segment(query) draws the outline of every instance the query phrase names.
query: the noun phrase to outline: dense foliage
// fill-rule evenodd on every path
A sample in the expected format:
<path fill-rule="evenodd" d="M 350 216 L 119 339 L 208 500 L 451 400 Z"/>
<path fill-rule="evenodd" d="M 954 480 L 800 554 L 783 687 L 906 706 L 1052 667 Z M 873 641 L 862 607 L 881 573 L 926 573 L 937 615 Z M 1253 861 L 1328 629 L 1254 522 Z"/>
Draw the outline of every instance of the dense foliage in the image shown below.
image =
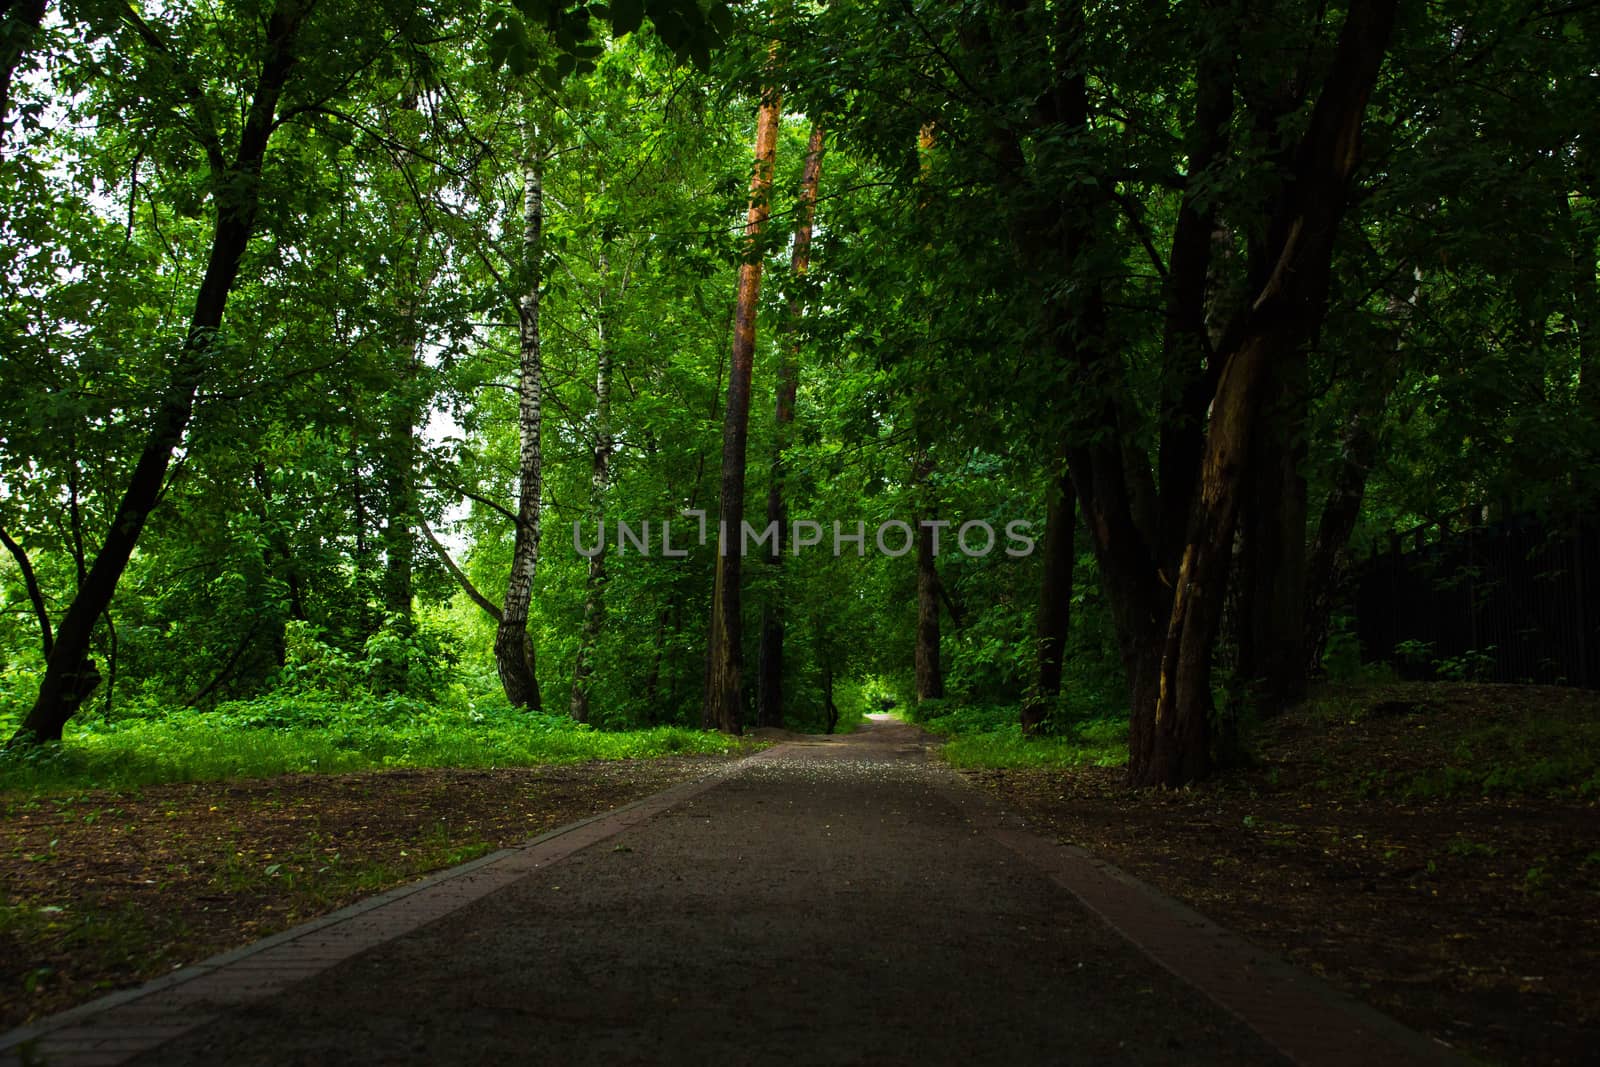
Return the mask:
<path fill-rule="evenodd" d="M 819 730 L 871 708 L 922 701 L 927 721 L 965 715 L 1022 735 L 1090 737 L 1098 759 L 1130 738 L 1134 780 L 1173 783 L 1205 774 L 1234 750 L 1238 722 L 1297 700 L 1324 660 L 1353 660 L 1338 618 L 1350 548 L 1463 509 L 1548 510 L 1592 502 L 1600 428 L 1597 166 L 1600 12 L 1593 5 L 1212 0 L 1202 3 L 536 3 L 274 0 L 136 5 L 83 0 L 4 8 L 0 247 L 0 728 L 103 748 L 126 730 L 328 729 L 328 758 L 375 764 L 483 721 L 494 739 L 471 762 L 531 757 L 567 714 L 601 729 L 741 724 L 709 717 L 707 649 L 717 567 L 716 516 L 735 454 L 750 526 L 787 516 L 781 566 L 752 553 L 737 578 L 746 677 L 715 680 L 754 723 L 758 672 L 783 696 L 767 723 Z M 735 332 L 755 324 L 747 438 L 734 439 Z M 770 192 L 749 180 L 760 104 L 779 115 Z M 964 552 L 957 532 L 979 520 L 997 533 L 992 552 Z M 820 183 L 803 181 L 814 127 L 823 134 Z M 795 246 L 816 202 L 808 265 Z M 758 303 L 740 278 L 765 265 Z M 922 520 L 946 522 L 936 555 Z"/>

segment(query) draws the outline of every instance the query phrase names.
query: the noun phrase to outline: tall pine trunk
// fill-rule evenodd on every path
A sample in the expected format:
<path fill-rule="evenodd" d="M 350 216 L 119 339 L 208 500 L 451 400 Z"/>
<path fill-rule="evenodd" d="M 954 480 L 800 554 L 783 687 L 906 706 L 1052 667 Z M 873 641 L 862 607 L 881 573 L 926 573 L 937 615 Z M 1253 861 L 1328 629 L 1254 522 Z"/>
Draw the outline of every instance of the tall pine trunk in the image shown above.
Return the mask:
<path fill-rule="evenodd" d="M 778 529 L 769 561 L 781 574 L 783 533 L 789 522 L 784 490 L 784 452 L 788 445 L 798 383 L 798 340 L 792 335 L 782 349 L 778 371 L 775 419 L 777 427 L 767 503 L 767 521 Z M 761 727 L 783 726 L 783 671 L 785 635 L 781 583 L 774 582 L 773 593 L 763 606 L 758 672 L 757 722 Z M 792 255 L 791 272 L 797 286 L 807 273 L 824 141 L 823 127 L 813 125 L 799 191 L 798 220 Z M 789 300 L 790 331 L 797 331 L 804 308 L 798 291 Z"/>
<path fill-rule="evenodd" d="M 519 328 L 519 462 L 518 501 L 511 572 L 493 645 L 498 672 L 510 705 L 538 711 L 541 707 L 533 645 L 527 626 L 539 550 L 542 479 L 542 453 L 541 449 L 543 370 L 540 329 L 540 291 L 542 282 L 543 216 L 542 156 L 539 149 L 537 129 L 530 118 L 525 135 L 521 267 L 522 292 L 517 305 Z"/>
<path fill-rule="evenodd" d="M 298 0 L 280 0 L 269 17 L 262 60 L 233 161 L 211 176 L 215 218 L 211 248 L 188 327 L 168 385 L 150 420 L 150 428 L 102 545 L 58 627 L 37 697 L 13 740 L 59 741 L 63 727 L 99 682 L 98 672 L 89 657 L 95 623 L 108 609 L 150 513 L 161 494 L 174 451 L 181 442 L 193 414 L 196 393 L 209 367 L 227 304 L 259 214 L 262 170 L 280 99 L 298 58 L 295 49 L 304 12 Z"/>
<path fill-rule="evenodd" d="M 762 267 L 759 237 L 770 215 L 770 193 L 781 104 L 777 89 L 767 89 L 758 114 L 755 156 L 745 234 L 745 258 L 739 273 L 733 344 L 723 427 L 723 450 L 720 485 L 718 545 L 711 611 L 705 691 L 702 712 L 702 726 L 736 734 L 742 732 L 743 692 L 742 618 L 740 590 L 741 560 L 741 526 L 743 518 L 749 407 Z"/>
<path fill-rule="evenodd" d="M 928 495 L 928 483 L 935 467 L 923 429 L 918 428 L 918 446 L 913 462 L 912 478 L 920 498 L 918 508 L 922 513 L 917 517 L 915 550 L 917 617 L 913 655 L 915 700 L 942 699 L 944 695 L 939 607 L 941 586 L 937 571 L 936 528 L 924 526 L 922 520 L 930 518 L 933 510 Z M 936 125 L 928 120 L 919 128 L 917 145 L 921 190 L 918 206 L 919 215 L 927 215 L 931 196 L 929 179 L 936 140 Z"/>

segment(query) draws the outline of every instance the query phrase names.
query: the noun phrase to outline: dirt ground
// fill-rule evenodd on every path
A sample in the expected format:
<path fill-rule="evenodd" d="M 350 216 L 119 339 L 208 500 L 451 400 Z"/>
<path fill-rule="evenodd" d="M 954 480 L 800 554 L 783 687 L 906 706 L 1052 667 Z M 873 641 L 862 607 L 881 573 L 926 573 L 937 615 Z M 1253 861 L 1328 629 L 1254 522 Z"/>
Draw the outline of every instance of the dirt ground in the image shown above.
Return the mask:
<path fill-rule="evenodd" d="M 263 937 L 377 892 L 707 773 L 722 757 L 673 758 L 495 770 L 418 770 L 195 783 L 30 798 L 13 795 L 0 800 L 0 1031 Z"/>
<path fill-rule="evenodd" d="M 1396 687 L 1391 699 L 1367 700 L 1377 713 L 1313 720 L 1290 716 L 1268 732 L 1258 767 L 1204 786 L 1163 793 L 1127 789 L 1120 769 L 965 772 L 969 778 L 1025 812 L 1035 824 L 1110 860 L 1219 922 L 1414 1027 L 1496 1063 L 1593 1064 L 1600 1044 L 1600 831 L 1600 815 L 1594 795 L 1464 795 L 1405 799 L 1383 785 L 1446 765 L 1473 731 L 1527 714 L 1596 716 L 1600 700 L 1570 691 L 1505 692 L 1512 687 Z"/>

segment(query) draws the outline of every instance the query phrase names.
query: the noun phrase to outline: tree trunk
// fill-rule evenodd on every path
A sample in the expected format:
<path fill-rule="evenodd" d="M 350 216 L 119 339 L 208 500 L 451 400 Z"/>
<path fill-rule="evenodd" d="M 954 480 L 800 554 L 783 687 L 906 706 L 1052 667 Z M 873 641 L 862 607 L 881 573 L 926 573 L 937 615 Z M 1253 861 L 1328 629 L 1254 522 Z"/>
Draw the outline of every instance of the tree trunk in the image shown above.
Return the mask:
<path fill-rule="evenodd" d="M 792 335 L 782 349 L 778 371 L 775 420 L 777 425 L 767 504 L 767 520 L 779 530 L 768 561 L 781 572 L 783 564 L 782 537 L 789 521 L 784 491 L 784 451 L 788 446 L 798 382 L 798 343 Z M 783 726 L 783 697 L 784 621 L 781 601 L 782 585 L 775 581 L 772 594 L 763 606 L 758 675 L 757 723 L 763 727 Z M 798 220 L 792 255 L 791 272 L 796 285 L 807 273 L 825 133 L 820 125 L 813 125 L 799 191 Z M 790 331 L 797 330 L 804 309 L 798 291 L 789 300 Z"/>
<path fill-rule="evenodd" d="M 583 627 L 574 668 L 574 678 L 569 705 L 571 718 L 580 723 L 590 722 L 590 688 L 593 669 L 593 655 L 603 625 L 605 569 L 605 542 L 601 536 L 598 552 L 589 557 Z M 597 298 L 596 342 L 597 346 L 595 438 L 592 459 L 590 511 L 598 519 L 603 520 L 603 508 L 613 444 L 610 429 L 610 402 L 611 358 L 606 331 L 607 295 L 603 287 Z M 607 265 L 603 252 L 599 269 L 603 279 Z"/>
<path fill-rule="evenodd" d="M 662 720 L 657 709 L 660 684 L 661 667 L 664 656 L 668 624 L 672 621 L 678 601 L 675 597 L 668 607 L 663 609 L 659 614 L 652 643 L 651 665 L 647 672 L 644 687 L 644 700 L 648 724 L 655 725 Z"/>
<path fill-rule="evenodd" d="M 1600 196 L 1600 146 L 1594 133 L 1579 136 L 1577 143 L 1577 182 L 1590 200 L 1591 208 L 1582 225 L 1571 225 L 1570 202 L 1564 192 L 1560 199 L 1562 214 L 1568 221 L 1574 243 L 1572 253 L 1571 317 L 1578 336 L 1579 356 L 1578 398 L 1581 410 L 1588 419 L 1600 421 L 1600 335 L 1600 294 L 1597 290 L 1596 276 L 1597 258 L 1600 254 L 1600 223 L 1594 219 L 1593 205 Z"/>
<path fill-rule="evenodd" d="M 1368 474 L 1377 458 L 1379 439 L 1377 430 L 1387 399 L 1387 389 L 1370 410 L 1355 410 L 1346 420 L 1331 488 L 1323 504 L 1312 545 L 1308 553 L 1306 604 L 1302 648 L 1305 658 L 1302 670 L 1308 679 L 1319 671 L 1329 632 L 1331 611 L 1345 566 L 1349 540 L 1359 518 Z"/>
<path fill-rule="evenodd" d="M 11 90 L 16 71 L 31 48 L 41 24 L 46 10 L 45 0 L 13 0 L 0 6 L 0 143 L 10 116 Z"/>
<path fill-rule="evenodd" d="M 416 528 L 420 520 L 417 484 L 419 453 L 417 437 L 424 406 L 418 397 L 422 366 L 420 347 L 423 337 L 417 313 L 434 280 L 423 271 L 427 253 L 427 227 L 419 227 L 413 252 L 395 273 L 398 320 L 396 351 L 400 367 L 384 401 L 387 415 L 380 452 L 385 509 L 382 537 L 385 558 L 380 590 L 385 625 L 397 625 L 404 634 L 412 633 Z M 405 660 L 388 664 L 380 685 L 400 694 L 407 690 L 407 664 Z M 418 111 L 418 97 L 410 87 L 402 93 L 398 109 L 414 114 Z M 392 165 L 403 181 L 406 177 L 404 164 L 397 159 Z"/>
<path fill-rule="evenodd" d="M 759 237 L 770 214 L 770 193 L 781 104 L 777 89 L 765 90 L 758 117 L 755 156 L 746 226 L 746 259 L 740 267 L 733 343 L 724 424 L 719 510 L 719 533 L 709 635 L 705 694 L 702 711 L 702 727 L 737 734 L 742 732 L 743 698 L 742 620 L 740 590 L 740 534 L 743 515 L 749 404 L 762 267 Z"/>
<path fill-rule="evenodd" d="M 398 617 L 408 626 L 412 613 L 416 502 L 415 471 L 417 460 L 416 434 L 417 416 L 408 398 L 393 397 L 394 408 L 388 423 L 383 462 L 383 477 L 386 511 L 383 538 L 385 565 L 381 582 L 382 605 L 386 617 Z M 410 392 L 416 369 L 413 363 L 396 390 Z"/>
<path fill-rule="evenodd" d="M 934 541 L 937 531 L 923 522 L 924 516 L 918 516 L 916 535 L 917 626 L 914 659 L 916 701 L 944 698 L 944 686 L 940 652 L 939 578 L 937 573 Z M 925 461 L 918 469 L 925 472 L 929 466 Z"/>
<path fill-rule="evenodd" d="M 942 586 L 937 572 L 935 544 L 937 529 L 924 526 L 920 515 L 916 524 L 916 561 L 917 619 L 914 652 L 914 696 L 918 703 L 926 699 L 942 699 L 944 695 L 943 673 L 940 655 L 941 641 L 939 607 Z M 922 184 L 917 211 L 924 214 L 928 209 L 931 192 L 928 182 L 931 168 L 932 152 L 936 145 L 935 124 L 931 120 L 920 127 L 918 137 L 919 172 Z M 918 427 L 917 453 L 913 463 L 913 480 L 920 494 L 926 497 L 926 486 L 934 467 L 924 430 Z M 924 498 L 919 507 L 931 514 L 930 502 Z"/>
<path fill-rule="evenodd" d="M 1161 639 L 1171 603 L 1171 586 L 1162 580 L 1145 533 L 1138 528 L 1128 501 L 1123 451 L 1113 443 L 1105 442 L 1069 452 L 1069 470 L 1085 523 L 1088 527 L 1128 686 L 1130 701 L 1130 764 L 1135 753 L 1148 753 L 1153 747 L 1153 721 L 1148 711 L 1154 708 L 1159 684 Z"/>
<path fill-rule="evenodd" d="M 822 685 L 824 701 L 825 721 L 825 732 L 829 735 L 834 734 L 840 717 L 839 710 L 834 700 L 834 675 L 831 659 L 825 652 L 822 657 Z"/>
<path fill-rule="evenodd" d="M 283 584 L 287 599 L 288 618 L 303 622 L 307 620 L 297 563 L 290 537 L 276 520 L 271 480 L 265 463 L 258 460 L 252 467 L 253 508 L 265 535 L 265 545 L 262 550 L 263 569 L 269 578 L 274 577 Z M 273 617 L 271 624 L 270 640 L 274 663 L 281 668 L 287 661 L 286 625 L 283 618 Z M 259 627 L 263 617 L 258 612 L 249 629 L 252 636 Z M 220 675 L 214 684 L 220 684 L 222 679 Z M 240 652 L 235 655 L 235 660 L 244 654 Z"/>
<path fill-rule="evenodd" d="M 87 659 L 94 627 L 109 605 L 150 513 L 159 498 L 172 457 L 192 417 L 196 393 L 207 370 L 226 307 L 259 213 L 261 168 L 275 121 L 278 103 L 297 59 L 294 50 L 302 12 L 297 0 L 279 0 L 268 21 L 264 56 L 233 161 L 213 182 L 214 229 L 212 245 L 191 318 L 167 388 L 150 421 L 150 429 L 102 545 L 60 623 L 35 702 L 13 740 L 59 741 L 66 722 L 98 683 L 99 676 Z"/>
<path fill-rule="evenodd" d="M 542 453 L 541 449 L 543 370 L 540 329 L 540 292 L 542 281 L 543 217 L 542 156 L 537 142 L 538 132 L 530 119 L 526 129 L 521 260 L 522 294 L 518 303 L 519 341 L 519 490 L 511 572 L 494 643 L 497 670 L 510 705 L 537 711 L 541 708 L 532 640 L 527 626 L 539 550 L 542 479 Z"/>
<path fill-rule="evenodd" d="M 1307 342 L 1324 312 L 1335 235 L 1343 217 L 1351 179 L 1359 158 L 1360 132 L 1367 101 L 1378 74 L 1393 25 L 1397 0 L 1357 0 L 1349 10 L 1336 54 L 1269 230 L 1270 269 L 1248 311 L 1231 326 L 1218 355 L 1222 360 L 1194 502 L 1175 586 L 1146 749 L 1130 751 L 1130 772 L 1137 784 L 1178 786 L 1205 776 L 1211 768 L 1211 658 L 1227 583 L 1232 541 L 1240 502 L 1243 468 L 1257 423 L 1270 363 L 1291 357 L 1296 347 Z"/>
<path fill-rule="evenodd" d="M 1273 368 L 1266 386 L 1262 431 L 1251 453 L 1242 527 L 1244 552 L 1240 559 L 1239 598 L 1237 682 L 1243 687 L 1240 694 L 1256 715 L 1273 716 L 1304 697 L 1306 682 L 1303 650 L 1307 570 L 1306 542 L 1307 490 L 1303 469 L 1306 456 L 1306 354 L 1302 348 Z M 1225 721 L 1232 730 L 1235 708 Z"/>
<path fill-rule="evenodd" d="M 1278 338 L 1261 337 L 1236 354 L 1225 367 L 1213 409 L 1201 473 L 1200 488 L 1179 568 L 1161 664 L 1157 696 L 1148 750 L 1138 754 L 1137 782 L 1148 785 L 1180 785 L 1206 776 L 1212 767 L 1211 734 L 1213 703 L 1210 685 L 1212 652 L 1222 608 L 1243 479 L 1242 474 L 1268 360 Z"/>
<path fill-rule="evenodd" d="M 1230 124 L 1235 110 L 1236 48 L 1230 28 L 1228 47 L 1207 49 L 1197 61 L 1195 113 L 1185 139 L 1189 175 L 1173 233 L 1168 272 L 1163 289 L 1162 363 L 1158 463 L 1159 491 L 1157 530 L 1154 539 L 1157 563 L 1170 578 L 1180 556 L 1204 442 L 1206 411 L 1215 387 L 1212 329 L 1218 280 L 1219 221 L 1207 171 L 1226 157 Z M 1223 24 L 1235 17 L 1231 0 L 1207 0 L 1202 9 Z"/>
<path fill-rule="evenodd" d="M 1036 617 L 1037 657 L 1037 677 L 1035 689 L 1024 704 L 1021 715 L 1021 726 L 1025 734 L 1038 734 L 1060 691 L 1065 647 L 1069 632 L 1075 556 L 1076 498 L 1070 474 L 1064 470 L 1050 487 L 1043 550 L 1040 599 Z"/>
<path fill-rule="evenodd" d="M 376 608 L 383 592 L 378 553 L 382 532 L 377 523 L 382 509 L 374 503 L 375 495 L 368 483 L 370 458 L 364 435 L 367 428 L 363 420 L 369 417 L 363 409 L 364 403 L 357 390 L 351 389 L 348 398 L 351 419 L 348 448 L 350 508 L 352 539 L 353 592 L 352 621 L 358 637 L 363 640 L 375 634 L 381 625 L 381 614 Z"/>
<path fill-rule="evenodd" d="M 1305 660 L 1303 669 L 1307 679 L 1319 671 L 1328 635 L 1330 614 L 1345 565 L 1348 544 L 1360 515 L 1367 478 L 1378 457 L 1380 423 L 1397 380 L 1410 324 L 1420 292 L 1421 272 L 1413 271 L 1414 284 L 1408 296 L 1391 295 L 1387 307 L 1395 329 L 1389 357 L 1378 364 L 1358 386 L 1358 394 L 1345 422 L 1329 494 L 1325 499 L 1308 556 L 1304 632 L 1301 647 Z"/>

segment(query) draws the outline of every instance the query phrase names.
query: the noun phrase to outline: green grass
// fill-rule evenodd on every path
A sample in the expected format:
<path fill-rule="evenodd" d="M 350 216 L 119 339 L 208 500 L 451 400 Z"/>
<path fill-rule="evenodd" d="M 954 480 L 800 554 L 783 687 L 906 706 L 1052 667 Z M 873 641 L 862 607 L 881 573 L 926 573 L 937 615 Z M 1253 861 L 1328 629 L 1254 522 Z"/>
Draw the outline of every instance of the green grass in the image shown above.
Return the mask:
<path fill-rule="evenodd" d="M 332 716 L 318 704 L 299 721 L 282 702 L 229 705 L 210 713 L 182 711 L 105 723 L 90 718 L 70 724 L 62 745 L 0 754 L 0 791 L 73 789 L 87 786 L 119 788 L 160 783 L 301 773 L 339 773 L 387 768 L 500 767 L 737 752 L 742 742 L 721 734 L 677 727 L 598 732 L 561 717 L 502 709 L 466 711 L 360 703 Z"/>
<path fill-rule="evenodd" d="M 1052 735 L 1030 738 L 1022 735 L 1015 706 L 951 705 L 924 701 L 914 718 L 926 729 L 949 738 L 940 750 L 943 759 L 956 768 L 1061 768 L 1085 765 L 1121 766 L 1127 762 L 1127 722 L 1118 720 L 1091 720 L 1062 728 Z"/>

